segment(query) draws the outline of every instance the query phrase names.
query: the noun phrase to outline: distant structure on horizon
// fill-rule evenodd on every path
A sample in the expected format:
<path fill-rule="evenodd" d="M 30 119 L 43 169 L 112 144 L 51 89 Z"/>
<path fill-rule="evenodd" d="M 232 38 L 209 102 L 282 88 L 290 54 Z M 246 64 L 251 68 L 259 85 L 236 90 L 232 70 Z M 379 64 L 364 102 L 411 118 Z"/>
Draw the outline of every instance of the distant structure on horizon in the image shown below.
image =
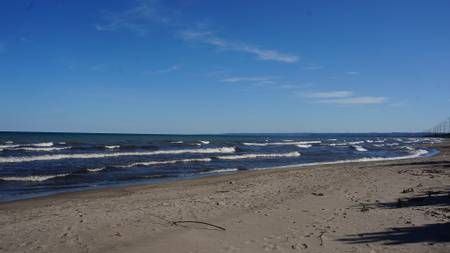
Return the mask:
<path fill-rule="evenodd" d="M 441 122 L 434 127 L 425 132 L 427 132 L 433 135 L 440 136 L 444 136 L 449 137 L 450 135 L 450 116 L 449 118 Z"/>

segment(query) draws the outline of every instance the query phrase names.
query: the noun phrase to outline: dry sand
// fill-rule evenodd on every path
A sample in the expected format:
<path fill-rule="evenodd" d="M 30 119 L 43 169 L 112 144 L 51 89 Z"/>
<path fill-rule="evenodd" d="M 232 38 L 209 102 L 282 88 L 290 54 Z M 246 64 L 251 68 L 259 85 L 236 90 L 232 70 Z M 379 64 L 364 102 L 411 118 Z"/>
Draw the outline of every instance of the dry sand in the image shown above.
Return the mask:
<path fill-rule="evenodd" d="M 262 252 L 266 251 L 291 252 L 450 252 L 450 146 L 448 142 L 435 146 L 442 152 L 436 157 L 393 161 L 356 163 L 236 173 L 228 175 L 181 181 L 159 185 L 138 186 L 62 194 L 49 197 L 0 204 L 0 252 Z M 200 221 L 219 226 L 226 230 L 212 226 L 193 223 L 173 223 L 177 221 Z"/>

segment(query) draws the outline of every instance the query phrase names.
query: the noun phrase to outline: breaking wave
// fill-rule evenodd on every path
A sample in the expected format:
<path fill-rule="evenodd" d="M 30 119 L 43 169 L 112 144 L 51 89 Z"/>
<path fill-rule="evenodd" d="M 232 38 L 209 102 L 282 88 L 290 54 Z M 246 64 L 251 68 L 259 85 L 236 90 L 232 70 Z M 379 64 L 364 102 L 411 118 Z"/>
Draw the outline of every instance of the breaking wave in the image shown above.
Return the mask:
<path fill-rule="evenodd" d="M 120 148 L 120 145 L 106 145 L 105 148 L 108 149 L 116 149 Z"/>
<path fill-rule="evenodd" d="M 200 172 L 199 174 L 208 174 L 219 173 L 230 172 L 234 172 L 240 170 L 237 168 L 229 168 L 227 169 L 219 169 L 207 171 Z"/>
<path fill-rule="evenodd" d="M 317 162 L 300 164 L 281 166 L 272 167 L 258 168 L 253 169 L 255 170 L 273 169 L 288 168 L 303 167 L 310 166 L 325 165 L 329 165 L 347 163 L 370 162 L 386 161 L 401 160 L 407 159 L 418 158 L 423 156 L 429 153 L 429 151 L 421 149 L 417 150 L 415 150 L 411 152 L 410 151 L 410 155 L 395 157 L 368 157 L 356 159 L 340 160 L 336 161 L 324 162 Z"/>
<path fill-rule="evenodd" d="M 35 152 L 41 151 L 45 152 L 58 151 L 66 149 L 70 149 L 72 147 L 18 147 L 16 148 L 6 148 L 9 150 L 15 150 L 32 151 L 37 151 Z"/>
<path fill-rule="evenodd" d="M 199 162 L 209 162 L 213 160 L 210 158 L 194 158 L 192 159 L 181 159 L 177 160 L 161 161 L 157 161 L 141 162 L 133 163 L 128 165 L 124 165 L 116 166 L 115 167 L 125 168 L 129 168 L 137 166 L 147 166 L 156 165 L 175 164 L 180 163 Z"/>
<path fill-rule="evenodd" d="M 91 168 L 85 169 L 89 172 L 98 172 L 103 170 L 107 168 L 105 167 L 100 167 L 96 168 Z"/>
<path fill-rule="evenodd" d="M 51 160 L 74 159 L 83 159 L 106 158 L 110 157 L 131 156 L 143 156 L 173 154 L 197 154 L 220 153 L 233 153 L 237 150 L 233 147 L 223 147 L 221 148 L 216 148 L 194 149 L 168 150 L 163 150 L 144 152 L 128 152 L 106 153 L 77 154 L 63 154 L 47 155 L 35 156 L 13 157 L 0 157 L 0 163 L 15 163 L 20 162 L 43 161 Z"/>
<path fill-rule="evenodd" d="M 40 147 L 52 147 L 54 145 L 53 142 L 42 142 L 44 143 L 39 143 L 31 144 L 31 146 Z"/>
<path fill-rule="evenodd" d="M 244 142 L 243 145 L 250 146 L 272 146 L 291 145 L 298 145 L 315 144 L 319 144 L 323 142 L 319 141 L 309 141 L 293 142 L 289 142 L 285 141 L 287 142 L 281 142 L 263 143 L 252 143 Z"/>
<path fill-rule="evenodd" d="M 352 149 L 353 148 L 357 151 L 361 152 L 365 152 L 368 151 L 368 150 L 359 145 L 352 145 Z"/>
<path fill-rule="evenodd" d="M 15 176 L 9 177 L 0 177 L 0 180 L 9 181 L 33 181 L 40 182 L 55 178 L 60 177 L 64 177 L 70 175 L 68 174 L 58 174 L 54 175 L 51 175 L 35 176 L 13 177 Z"/>
<path fill-rule="evenodd" d="M 218 156 L 216 157 L 217 159 L 230 160 L 244 159 L 263 158 L 267 158 L 286 157 L 297 157 L 301 155 L 299 152 L 290 152 L 288 153 L 282 153 L 276 154 L 278 153 L 264 154 L 250 154 L 236 155 L 222 156 Z"/>

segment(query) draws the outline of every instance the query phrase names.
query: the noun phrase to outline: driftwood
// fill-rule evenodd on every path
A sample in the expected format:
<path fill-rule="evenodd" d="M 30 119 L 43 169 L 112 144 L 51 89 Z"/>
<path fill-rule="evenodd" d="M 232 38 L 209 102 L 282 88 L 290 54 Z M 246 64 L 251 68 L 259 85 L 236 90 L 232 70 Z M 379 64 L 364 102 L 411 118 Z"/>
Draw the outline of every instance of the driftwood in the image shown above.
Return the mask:
<path fill-rule="evenodd" d="M 178 221 L 172 221 L 171 223 L 176 226 L 180 226 L 187 227 L 183 225 L 180 224 L 185 223 L 192 223 L 201 224 L 216 228 L 217 229 L 224 231 L 226 231 L 226 229 L 220 226 L 205 222 L 199 221 L 185 220 L 182 220 Z"/>
<path fill-rule="evenodd" d="M 320 242 L 320 246 L 323 246 L 323 244 L 324 246 L 323 235 L 327 232 L 323 231 L 319 234 L 318 238 L 319 237 Z"/>

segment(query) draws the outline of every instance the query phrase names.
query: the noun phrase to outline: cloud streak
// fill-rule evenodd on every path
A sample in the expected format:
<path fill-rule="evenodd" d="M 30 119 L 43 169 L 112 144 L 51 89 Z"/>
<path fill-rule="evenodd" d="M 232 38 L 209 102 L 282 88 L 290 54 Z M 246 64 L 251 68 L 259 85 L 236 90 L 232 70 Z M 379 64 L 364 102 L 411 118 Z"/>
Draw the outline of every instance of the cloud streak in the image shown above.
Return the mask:
<path fill-rule="evenodd" d="M 260 60 L 281 62 L 286 63 L 296 63 L 300 58 L 296 55 L 284 53 L 271 49 L 266 49 L 246 43 L 227 40 L 214 35 L 212 32 L 192 29 L 185 25 L 181 25 L 182 22 L 177 22 L 175 16 L 161 7 L 156 0 L 139 0 L 136 5 L 126 10 L 114 12 L 105 10 L 100 14 L 104 22 L 95 24 L 95 28 L 99 31 L 109 31 L 128 30 L 133 32 L 139 36 L 145 36 L 148 32 L 152 24 L 156 24 L 165 25 L 176 30 L 176 34 L 185 42 L 206 44 L 222 50 L 235 51 L 254 55 Z"/>
<path fill-rule="evenodd" d="M 349 91 L 328 91 L 324 92 L 313 92 L 301 94 L 306 98 L 311 99 L 312 102 L 317 103 L 329 104 L 350 105 L 361 105 L 376 104 L 380 104 L 385 103 L 387 99 L 386 97 L 366 96 L 353 96 L 355 92 Z"/>
<path fill-rule="evenodd" d="M 173 18 L 169 18 L 167 13 L 166 15 L 161 15 L 162 11 L 155 0 L 140 0 L 137 5 L 128 9 L 123 11 L 115 12 L 104 10 L 100 13 L 104 22 L 100 24 L 95 24 L 95 28 L 99 31 L 106 31 L 129 30 L 135 33 L 140 36 L 146 35 L 151 24 L 155 23 L 164 24 L 170 24 Z"/>
<path fill-rule="evenodd" d="M 340 98 L 349 97 L 353 95 L 353 92 L 351 91 L 329 91 L 327 92 L 316 92 L 308 93 L 304 94 L 305 97 L 310 98 Z"/>
<path fill-rule="evenodd" d="M 385 103 L 387 99 L 384 97 L 376 97 L 367 96 L 363 97 L 351 97 L 347 98 L 331 99 L 319 100 L 315 102 L 320 103 L 337 104 L 346 105 L 360 105 L 377 104 L 381 104 Z"/>
<path fill-rule="evenodd" d="M 178 33 L 180 38 L 187 42 L 193 42 L 206 44 L 217 48 L 223 50 L 242 52 L 255 55 L 258 59 L 263 60 L 268 60 L 281 62 L 288 63 L 294 63 L 298 61 L 299 57 L 292 54 L 282 53 L 276 50 L 265 49 L 244 43 L 240 42 L 235 42 L 223 39 L 215 35 L 210 31 L 181 30 Z"/>

